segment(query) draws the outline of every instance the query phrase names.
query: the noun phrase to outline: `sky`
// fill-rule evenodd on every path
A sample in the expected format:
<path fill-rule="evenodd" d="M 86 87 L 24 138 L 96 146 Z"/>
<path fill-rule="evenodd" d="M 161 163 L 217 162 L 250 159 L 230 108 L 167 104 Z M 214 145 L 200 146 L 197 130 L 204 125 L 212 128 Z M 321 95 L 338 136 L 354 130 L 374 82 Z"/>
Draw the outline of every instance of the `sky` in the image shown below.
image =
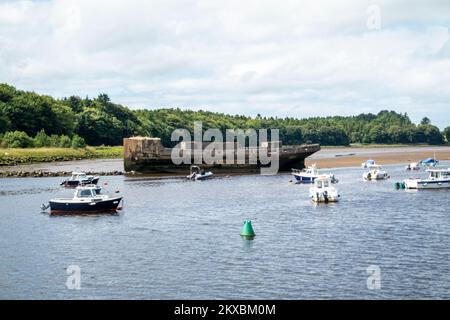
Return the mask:
<path fill-rule="evenodd" d="M 416 124 L 425 115 L 442 129 L 450 124 L 450 0 L 371 1 L 359 0 L 330 1 L 250 0 L 204 1 L 138 0 L 84 0 L 18 1 L 0 0 L 0 82 L 8 83 L 21 89 L 61 97 L 73 95 L 94 97 L 101 93 L 107 93 L 113 101 L 134 108 L 179 107 L 185 109 L 200 109 L 236 114 L 303 118 L 312 116 L 351 115 L 370 112 L 375 113 L 385 109 L 406 112 Z"/>

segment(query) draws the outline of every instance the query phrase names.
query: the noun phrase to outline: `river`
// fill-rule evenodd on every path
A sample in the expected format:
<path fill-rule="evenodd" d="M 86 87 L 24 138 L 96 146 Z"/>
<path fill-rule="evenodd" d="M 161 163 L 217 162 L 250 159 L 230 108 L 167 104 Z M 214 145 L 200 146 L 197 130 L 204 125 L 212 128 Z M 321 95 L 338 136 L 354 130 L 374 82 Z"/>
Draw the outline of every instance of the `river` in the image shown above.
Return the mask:
<path fill-rule="evenodd" d="M 340 203 L 314 206 L 308 198 L 308 186 L 292 184 L 290 174 L 271 176 L 250 175 L 219 178 L 202 182 L 190 182 L 178 179 L 153 180 L 126 176 L 102 177 L 100 183 L 111 191 L 119 190 L 125 198 L 123 211 L 116 215 L 53 217 L 40 212 L 39 206 L 51 198 L 72 194 L 58 186 L 61 178 L 9 178 L 0 180 L 0 298 L 5 299 L 226 299 L 301 299 L 354 298 L 359 299 L 450 298 L 450 190 L 418 191 L 394 190 L 393 183 L 409 176 L 425 176 L 424 172 L 406 172 L 401 165 L 386 165 L 392 179 L 380 182 L 363 182 L 361 177 L 363 170 L 359 168 L 331 169 L 341 181 L 336 185 L 342 196 Z M 68 290 L 66 268 L 74 265 L 80 268 L 80 290 Z M 238 236 L 244 219 L 251 219 L 256 233 L 255 240 L 246 240 Z M 368 287 L 368 269 L 379 268 L 379 287 Z"/>

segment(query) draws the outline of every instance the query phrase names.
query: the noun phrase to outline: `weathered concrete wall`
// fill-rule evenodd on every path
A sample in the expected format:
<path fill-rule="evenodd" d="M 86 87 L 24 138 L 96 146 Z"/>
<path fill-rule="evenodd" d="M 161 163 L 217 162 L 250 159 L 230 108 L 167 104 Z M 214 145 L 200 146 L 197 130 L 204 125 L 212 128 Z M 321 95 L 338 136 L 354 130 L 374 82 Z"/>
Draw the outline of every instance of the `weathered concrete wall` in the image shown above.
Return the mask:
<path fill-rule="evenodd" d="M 258 150 L 270 155 L 274 147 L 280 147 L 279 154 L 280 171 L 290 170 L 292 168 L 302 168 L 304 165 L 304 159 L 311 154 L 320 150 L 320 145 L 282 146 L 281 140 L 271 143 L 267 143 L 259 148 L 243 148 L 242 150 L 245 154 L 245 163 L 239 163 L 227 164 L 225 160 L 225 155 L 230 152 L 233 159 L 237 154 L 238 150 L 234 148 L 239 144 L 231 144 L 223 143 L 224 150 L 216 149 L 213 152 L 213 156 L 223 157 L 224 161 L 210 165 L 203 164 L 203 166 L 213 168 L 217 171 L 232 172 L 254 172 L 261 166 L 258 154 Z M 138 137 L 124 138 L 124 163 L 125 171 L 135 171 L 145 173 L 159 173 L 182 172 L 189 172 L 189 164 L 176 165 L 172 162 L 171 155 L 172 149 L 164 148 L 159 138 Z M 191 163 L 194 163 L 194 142 L 182 142 L 179 147 L 179 154 L 186 154 L 192 158 Z M 211 142 L 206 142 L 201 145 L 202 150 Z M 253 155 L 257 161 L 255 162 L 248 161 Z M 212 143 L 218 146 L 222 143 Z"/>
<path fill-rule="evenodd" d="M 164 152 L 164 148 L 162 145 L 160 138 L 138 137 L 133 137 L 129 138 L 124 138 L 124 154 L 125 160 L 137 160 L 140 158 L 153 157 L 157 157 L 161 156 Z"/>

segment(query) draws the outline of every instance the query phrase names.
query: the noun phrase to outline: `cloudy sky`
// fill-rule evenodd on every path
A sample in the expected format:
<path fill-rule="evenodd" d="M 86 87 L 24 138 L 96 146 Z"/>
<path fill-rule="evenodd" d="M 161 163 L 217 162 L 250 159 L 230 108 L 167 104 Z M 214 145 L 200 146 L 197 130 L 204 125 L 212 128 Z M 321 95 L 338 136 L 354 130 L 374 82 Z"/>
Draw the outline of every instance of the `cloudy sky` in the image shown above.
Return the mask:
<path fill-rule="evenodd" d="M 190 1 L 150 0 L 100 0 L 8 1 L 0 0 L 0 81 L 25 89 L 60 97 L 72 95 L 94 96 L 102 92 L 108 93 L 113 101 L 135 108 L 181 107 L 250 115 L 307 117 L 321 115 L 346 115 L 390 109 L 408 113 L 416 123 L 425 115 L 441 128 L 450 125 L 450 0 L 422 1 L 357 1 L 221 0 Z"/>

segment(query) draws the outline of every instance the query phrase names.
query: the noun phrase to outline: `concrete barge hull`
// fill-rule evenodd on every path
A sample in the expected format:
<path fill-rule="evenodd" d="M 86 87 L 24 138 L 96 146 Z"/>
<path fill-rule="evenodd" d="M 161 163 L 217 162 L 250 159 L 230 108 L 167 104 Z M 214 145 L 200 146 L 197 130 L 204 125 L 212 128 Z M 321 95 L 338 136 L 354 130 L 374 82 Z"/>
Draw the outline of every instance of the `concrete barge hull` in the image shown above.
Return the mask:
<path fill-rule="evenodd" d="M 125 171 L 129 172 L 133 171 L 145 174 L 188 174 L 190 169 L 191 164 L 185 164 L 177 165 L 172 162 L 171 155 L 172 149 L 168 148 L 164 148 L 158 138 L 134 137 L 124 139 L 124 163 Z M 279 171 L 289 171 L 293 168 L 301 169 L 305 166 L 304 162 L 305 158 L 320 150 L 320 146 L 316 144 L 306 145 L 284 146 L 280 147 L 279 160 Z M 223 158 L 223 164 L 201 164 L 202 168 L 210 170 L 218 174 L 234 173 L 238 174 L 253 173 L 260 173 L 260 169 L 265 166 L 258 162 L 257 164 L 248 164 L 249 152 L 247 148 L 245 159 L 245 164 L 229 164 L 225 163 L 225 155 Z M 270 158 L 271 153 L 269 148 L 267 152 Z M 190 163 L 194 164 L 193 157 Z"/>

